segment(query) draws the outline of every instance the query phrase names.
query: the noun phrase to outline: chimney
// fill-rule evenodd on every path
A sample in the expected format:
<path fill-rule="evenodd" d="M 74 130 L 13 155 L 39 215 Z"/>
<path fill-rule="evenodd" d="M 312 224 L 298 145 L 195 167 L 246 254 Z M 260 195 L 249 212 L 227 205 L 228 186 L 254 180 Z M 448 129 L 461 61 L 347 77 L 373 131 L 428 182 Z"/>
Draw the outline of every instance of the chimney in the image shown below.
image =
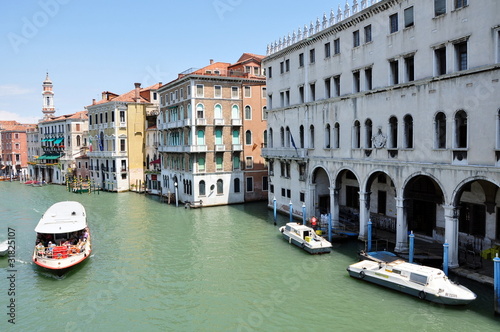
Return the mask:
<path fill-rule="evenodd" d="M 214 62 L 214 60 L 212 59 L 210 59 L 210 64 L 211 66 Z"/>
<path fill-rule="evenodd" d="M 92 98 L 92 105 L 95 105 L 96 103 L 95 97 L 93 100 Z"/>
<path fill-rule="evenodd" d="M 140 89 L 141 83 L 134 83 L 135 87 L 135 98 L 136 102 L 139 102 L 140 98 Z"/>
<path fill-rule="evenodd" d="M 107 91 L 103 91 L 105 92 L 102 92 L 102 100 L 108 100 L 108 95 Z"/>

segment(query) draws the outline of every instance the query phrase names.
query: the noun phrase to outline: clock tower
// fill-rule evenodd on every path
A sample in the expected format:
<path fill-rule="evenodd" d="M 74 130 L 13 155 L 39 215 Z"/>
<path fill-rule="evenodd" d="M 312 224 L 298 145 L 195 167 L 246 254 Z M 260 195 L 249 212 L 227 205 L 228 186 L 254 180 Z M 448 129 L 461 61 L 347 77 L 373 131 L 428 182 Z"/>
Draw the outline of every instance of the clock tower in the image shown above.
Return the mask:
<path fill-rule="evenodd" d="M 44 120 L 47 119 L 51 118 L 55 112 L 55 109 L 53 100 L 54 94 L 52 90 L 53 85 L 47 73 L 45 80 L 43 82 L 43 90 L 42 94 L 43 98 L 43 106 L 42 111 L 44 115 Z"/>

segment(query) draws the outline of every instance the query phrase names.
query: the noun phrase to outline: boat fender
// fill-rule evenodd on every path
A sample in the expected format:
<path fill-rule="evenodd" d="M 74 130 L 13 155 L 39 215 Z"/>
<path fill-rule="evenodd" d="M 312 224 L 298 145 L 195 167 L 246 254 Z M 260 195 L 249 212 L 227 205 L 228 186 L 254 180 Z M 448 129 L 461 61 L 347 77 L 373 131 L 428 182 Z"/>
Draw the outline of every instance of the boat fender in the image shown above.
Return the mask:
<path fill-rule="evenodd" d="M 285 232 L 284 231 L 284 229 L 281 229 L 281 233 Z"/>
<path fill-rule="evenodd" d="M 359 278 L 362 279 L 365 277 L 365 272 L 364 271 L 360 271 L 359 274 Z"/>
<path fill-rule="evenodd" d="M 423 290 L 419 292 L 418 295 L 419 299 L 425 300 L 424 299 L 426 298 L 426 294 Z"/>

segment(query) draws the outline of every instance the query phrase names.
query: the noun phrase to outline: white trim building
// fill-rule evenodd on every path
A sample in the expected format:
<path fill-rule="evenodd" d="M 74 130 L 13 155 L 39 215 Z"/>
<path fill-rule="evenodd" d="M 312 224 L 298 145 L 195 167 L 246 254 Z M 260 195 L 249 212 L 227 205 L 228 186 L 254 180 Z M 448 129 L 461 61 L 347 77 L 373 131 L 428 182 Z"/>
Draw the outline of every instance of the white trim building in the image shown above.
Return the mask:
<path fill-rule="evenodd" d="M 354 1 L 353 6 L 326 17 L 268 46 L 268 53 L 262 64 L 267 69 L 268 117 L 268 148 L 263 150 L 263 156 L 269 160 L 270 184 L 269 207 L 276 197 L 278 209 L 287 213 L 291 202 L 294 215 L 301 218 L 303 203 L 309 216 L 330 213 L 335 225 L 352 218 L 359 227 L 360 239 L 366 239 L 367 223 L 371 218 L 375 228 L 386 229 L 394 234 L 395 251 L 408 251 L 408 232 L 413 231 L 421 238 L 450 244 L 450 267 L 459 266 L 459 250 L 469 248 L 478 252 L 500 243 L 500 101 L 500 2 L 493 0 L 475 1 L 435 0 L 386 0 L 382 1 Z"/>

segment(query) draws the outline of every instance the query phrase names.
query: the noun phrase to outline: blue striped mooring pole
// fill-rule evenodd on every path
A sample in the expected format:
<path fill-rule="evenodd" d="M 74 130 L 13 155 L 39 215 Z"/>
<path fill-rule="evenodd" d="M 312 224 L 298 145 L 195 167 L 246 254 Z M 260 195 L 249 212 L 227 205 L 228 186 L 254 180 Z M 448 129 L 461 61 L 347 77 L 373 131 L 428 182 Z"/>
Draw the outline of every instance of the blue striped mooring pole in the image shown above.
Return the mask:
<path fill-rule="evenodd" d="M 305 203 L 303 203 L 302 208 L 303 220 L 303 224 L 306 225 L 306 208 Z"/>
<path fill-rule="evenodd" d="M 498 256 L 498 252 L 493 260 L 494 262 L 494 305 L 495 315 L 500 315 L 500 259 Z"/>
<path fill-rule="evenodd" d="M 443 259 L 443 270 L 446 276 L 448 276 L 448 255 L 449 245 L 446 240 L 444 244 L 443 245 L 444 250 Z"/>
<path fill-rule="evenodd" d="M 289 203 L 289 218 L 291 223 L 293 220 L 293 208 L 291 200 Z"/>
<path fill-rule="evenodd" d="M 328 241 L 331 242 L 332 240 L 332 216 L 330 212 L 328 215 Z"/>
<path fill-rule="evenodd" d="M 368 230 L 367 234 L 368 238 L 367 243 L 367 251 L 370 252 L 372 247 L 372 223 L 371 219 L 369 219 L 368 224 Z"/>
<path fill-rule="evenodd" d="M 273 199 L 273 208 L 274 220 L 276 223 L 277 215 L 277 202 L 275 196 Z"/>
<path fill-rule="evenodd" d="M 414 257 L 414 242 L 415 234 L 414 236 L 413 232 L 412 230 L 409 236 L 409 263 L 413 263 Z"/>

